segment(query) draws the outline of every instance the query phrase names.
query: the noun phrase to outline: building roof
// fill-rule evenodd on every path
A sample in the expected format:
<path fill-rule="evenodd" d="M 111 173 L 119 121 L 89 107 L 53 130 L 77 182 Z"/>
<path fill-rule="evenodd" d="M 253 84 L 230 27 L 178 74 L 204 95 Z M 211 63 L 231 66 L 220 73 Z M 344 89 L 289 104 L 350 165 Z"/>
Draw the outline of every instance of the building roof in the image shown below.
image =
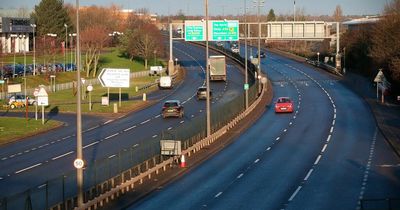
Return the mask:
<path fill-rule="evenodd" d="M 367 17 L 355 19 L 341 23 L 344 25 L 357 25 L 366 24 L 370 24 L 378 22 L 381 18 L 382 17 L 374 16 L 365 16 Z"/>

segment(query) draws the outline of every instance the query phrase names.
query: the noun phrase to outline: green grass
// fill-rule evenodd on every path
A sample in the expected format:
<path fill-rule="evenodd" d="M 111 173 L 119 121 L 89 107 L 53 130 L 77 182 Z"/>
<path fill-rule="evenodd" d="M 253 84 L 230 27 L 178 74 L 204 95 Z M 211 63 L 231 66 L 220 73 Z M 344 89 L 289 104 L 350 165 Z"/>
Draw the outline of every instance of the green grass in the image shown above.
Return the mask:
<path fill-rule="evenodd" d="M 20 138 L 26 137 L 31 135 L 49 130 L 58 126 L 62 125 L 62 122 L 51 120 L 45 120 L 45 124 L 42 125 L 42 120 L 29 119 L 27 120 L 24 118 L 4 117 L 0 117 L 0 145 L 2 145 L 15 141 L 15 139 Z"/>

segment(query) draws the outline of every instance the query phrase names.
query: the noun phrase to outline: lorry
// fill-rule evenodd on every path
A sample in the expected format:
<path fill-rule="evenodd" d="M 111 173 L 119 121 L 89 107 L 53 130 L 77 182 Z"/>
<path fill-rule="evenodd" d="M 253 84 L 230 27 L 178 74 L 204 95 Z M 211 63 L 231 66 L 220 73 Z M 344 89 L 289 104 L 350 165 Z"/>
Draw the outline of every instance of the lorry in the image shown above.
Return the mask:
<path fill-rule="evenodd" d="M 226 81 L 226 65 L 225 56 L 221 55 L 214 55 L 216 56 L 211 56 L 209 57 L 210 71 L 210 80 L 212 81 L 216 81 L 221 80 Z"/>

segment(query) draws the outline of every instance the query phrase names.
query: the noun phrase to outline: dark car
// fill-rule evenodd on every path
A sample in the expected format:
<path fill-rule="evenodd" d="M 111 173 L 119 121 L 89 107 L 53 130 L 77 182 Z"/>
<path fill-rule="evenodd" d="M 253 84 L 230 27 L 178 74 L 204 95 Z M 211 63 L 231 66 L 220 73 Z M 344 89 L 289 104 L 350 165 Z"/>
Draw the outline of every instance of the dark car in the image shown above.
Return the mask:
<path fill-rule="evenodd" d="M 260 53 L 260 58 L 265 58 L 266 57 L 265 52 L 261 51 Z M 257 59 L 259 57 L 258 53 L 256 56 Z"/>
<path fill-rule="evenodd" d="M 169 101 L 165 101 L 163 106 L 162 109 L 162 116 L 163 118 L 170 117 L 177 117 L 182 118 L 184 115 L 184 109 L 179 100 L 167 100 Z"/>
<path fill-rule="evenodd" d="M 202 86 L 198 88 L 197 93 L 196 95 L 198 100 L 205 99 L 207 99 L 207 88 L 204 86 Z M 212 94 L 211 89 L 209 92 L 210 97 L 211 99 Z"/>

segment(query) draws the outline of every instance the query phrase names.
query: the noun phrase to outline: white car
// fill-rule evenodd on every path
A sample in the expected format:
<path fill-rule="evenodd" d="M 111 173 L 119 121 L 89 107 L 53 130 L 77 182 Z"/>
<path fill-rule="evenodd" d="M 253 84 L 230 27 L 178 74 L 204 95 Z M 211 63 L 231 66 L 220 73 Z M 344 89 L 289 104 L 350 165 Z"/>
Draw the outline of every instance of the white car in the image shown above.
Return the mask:
<path fill-rule="evenodd" d="M 167 88 L 169 89 L 172 88 L 172 78 L 169 76 L 161 76 L 159 80 L 159 87 L 160 89 Z"/>

